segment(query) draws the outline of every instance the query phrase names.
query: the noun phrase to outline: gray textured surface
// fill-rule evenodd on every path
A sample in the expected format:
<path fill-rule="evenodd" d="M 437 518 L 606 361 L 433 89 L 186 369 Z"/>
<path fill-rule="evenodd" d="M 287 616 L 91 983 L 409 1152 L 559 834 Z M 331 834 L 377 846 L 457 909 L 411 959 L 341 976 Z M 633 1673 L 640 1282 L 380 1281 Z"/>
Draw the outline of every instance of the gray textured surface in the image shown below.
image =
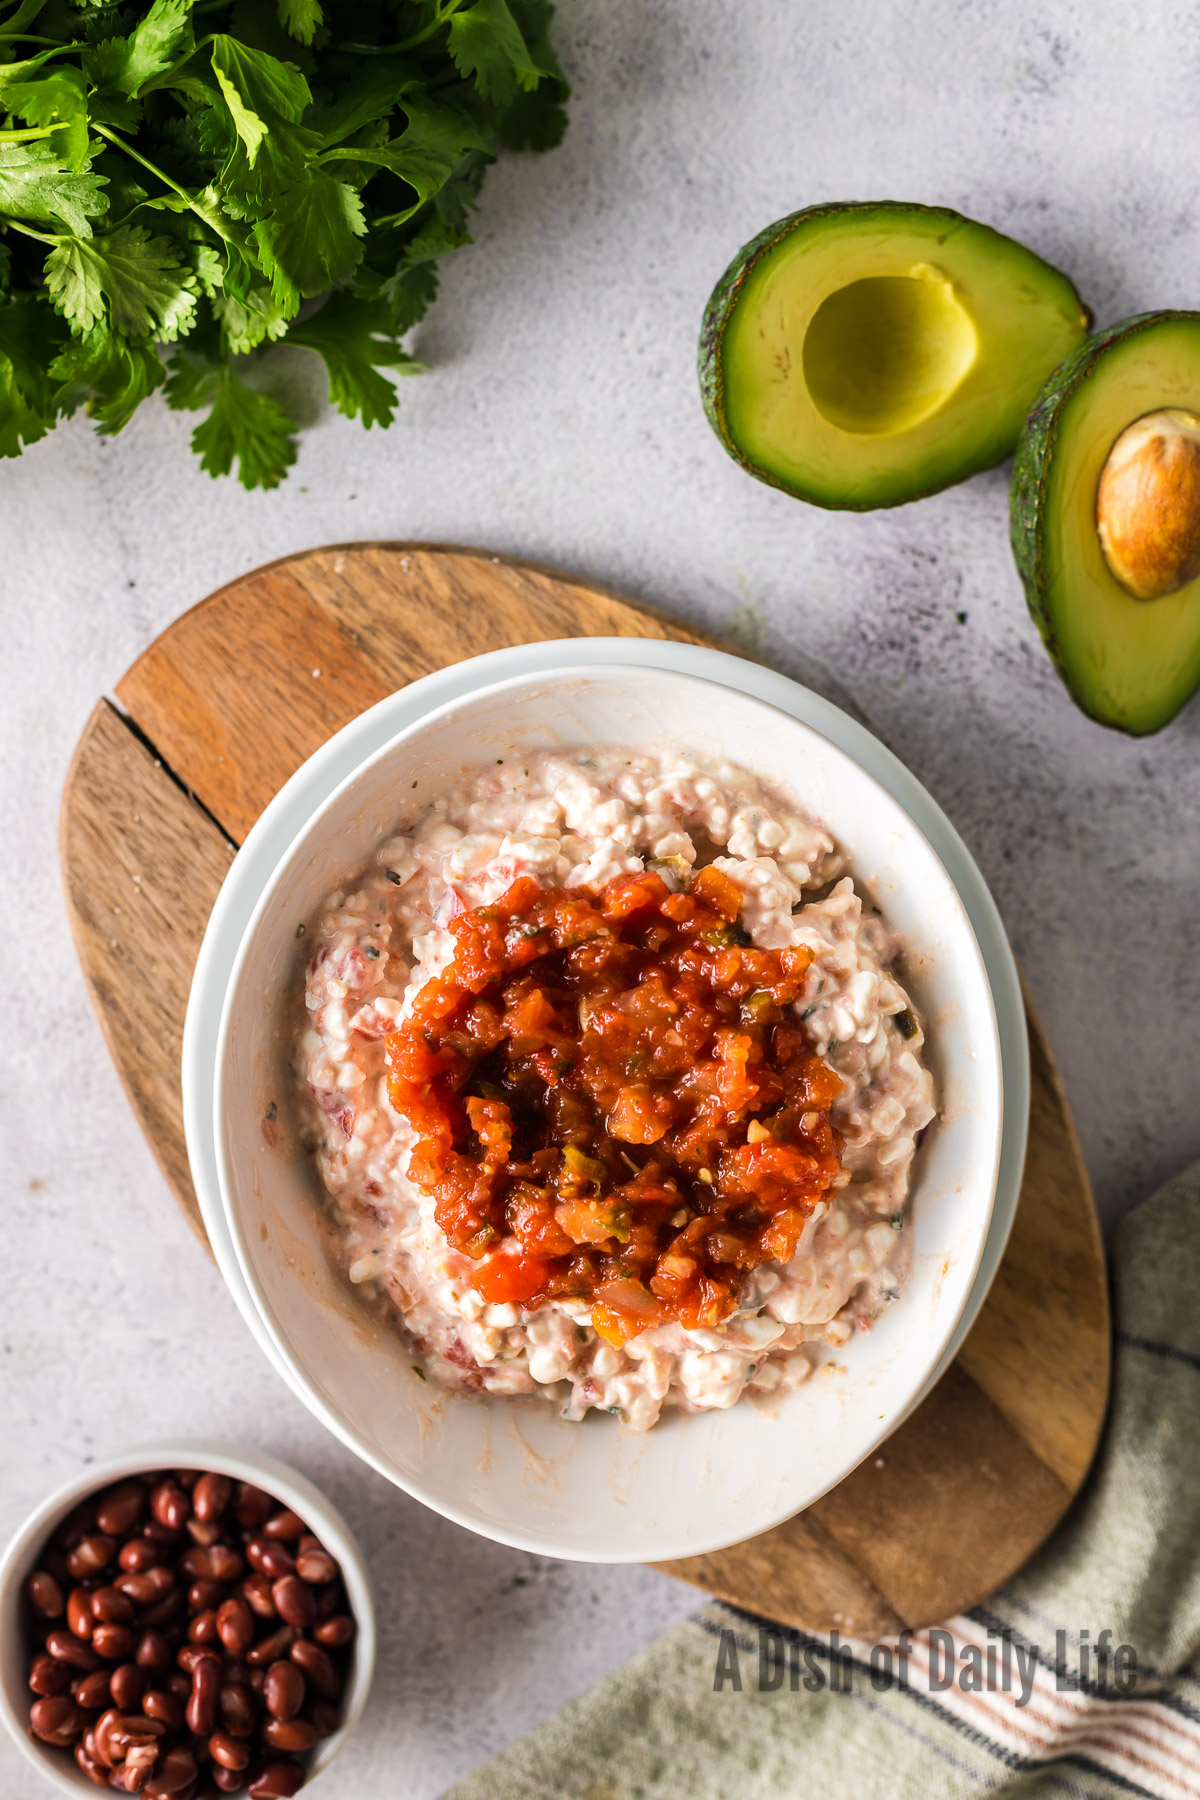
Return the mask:
<path fill-rule="evenodd" d="M 1200 710 L 1141 745 L 1107 734 L 1075 713 L 1041 652 L 1006 552 L 1004 471 L 891 515 L 823 516 L 749 481 L 724 457 L 701 418 L 692 367 L 694 337 L 706 293 L 738 242 L 795 205 L 839 196 L 948 202 L 1015 233 L 1072 272 L 1102 322 L 1154 305 L 1195 305 L 1200 287 L 1194 175 L 1200 35 L 1191 6 L 1151 0 L 1136 18 L 1112 2 L 884 7 L 866 0 L 661 1 L 565 0 L 558 37 L 578 90 L 568 142 L 554 157 L 500 166 L 489 178 L 476 246 L 446 265 L 442 298 L 418 343 L 435 372 L 406 386 L 397 425 L 369 435 L 323 410 L 304 355 L 293 353 L 314 421 L 291 481 L 267 497 L 209 481 L 189 457 L 187 421 L 153 404 L 111 445 L 77 421 L 0 474 L 3 526 L 3 909 L 0 973 L 6 1016 L 0 1122 L 5 1150 L 3 1531 L 82 1458 L 181 1423 L 272 1447 L 327 1484 L 361 1533 L 379 1583 L 385 1651 L 372 1709 L 357 1740 L 319 1790 L 333 1800 L 379 1791 L 423 1800 L 686 1611 L 688 1592 L 651 1573 L 545 1565 L 471 1538 L 394 1493 L 330 1441 L 270 1375 L 170 1201 L 125 1105 L 82 991 L 60 900 L 55 834 L 60 782 L 90 706 L 169 619 L 232 574 L 295 548 L 358 536 L 409 536 L 484 544 L 578 570 L 720 630 L 761 631 L 769 659 L 856 708 L 927 783 L 963 832 L 994 888 L 1059 1056 L 1106 1217 L 1112 1219 L 1200 1146 L 1195 1024 L 1200 996 Z M 0 1745 L 0 1789 L 15 1800 L 43 1791 Z"/>

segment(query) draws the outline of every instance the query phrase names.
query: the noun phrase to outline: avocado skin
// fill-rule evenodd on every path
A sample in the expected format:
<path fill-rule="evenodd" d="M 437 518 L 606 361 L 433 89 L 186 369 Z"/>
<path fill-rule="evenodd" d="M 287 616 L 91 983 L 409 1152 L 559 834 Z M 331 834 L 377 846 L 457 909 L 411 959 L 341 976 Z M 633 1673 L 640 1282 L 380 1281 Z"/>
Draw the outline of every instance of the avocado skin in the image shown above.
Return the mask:
<path fill-rule="evenodd" d="M 758 261 L 798 227 L 823 218 L 856 213 L 892 213 L 911 216 L 915 204 L 888 200 L 873 202 L 830 202 L 801 209 L 771 224 L 742 246 L 719 280 L 705 308 L 700 335 L 697 367 L 705 415 L 728 454 L 752 477 L 796 498 L 793 488 L 777 476 L 753 462 L 738 445 L 727 426 L 721 351 L 723 336 L 741 289 Z M 948 233 L 971 222 L 953 209 L 920 207 L 923 215 L 944 219 Z M 805 500 L 826 510 L 873 511 L 881 508 L 871 500 L 835 504 L 806 496 Z M 907 504 L 899 499 L 886 505 Z"/>
<path fill-rule="evenodd" d="M 1186 310 L 1165 310 L 1132 316 L 1090 337 L 1051 374 L 1034 403 L 1015 453 L 1010 495 L 1010 541 L 1015 564 L 1025 590 L 1028 608 L 1058 673 L 1076 705 L 1095 722 L 1133 737 L 1148 736 L 1161 729 L 1175 713 L 1139 728 L 1099 714 L 1078 689 L 1056 636 L 1047 603 L 1048 582 L 1045 564 L 1045 528 L 1049 475 L 1055 460 L 1059 430 L 1065 407 L 1087 381 L 1110 349 L 1160 325 L 1181 320 L 1200 320 L 1200 313 Z"/>
<path fill-rule="evenodd" d="M 722 347 L 724 334 L 742 288 L 759 260 L 799 227 L 824 218 L 860 214 L 892 213 L 903 217 L 919 211 L 925 218 L 943 220 L 947 236 L 964 227 L 1003 238 L 1003 234 L 952 209 L 926 206 L 917 202 L 886 201 L 830 202 L 800 209 L 766 227 L 741 247 L 716 284 L 704 311 L 698 348 L 697 368 L 705 416 L 728 454 L 747 473 L 764 484 L 826 510 L 864 512 L 892 508 L 941 490 L 937 487 L 883 502 L 872 499 L 832 501 L 799 492 L 778 476 L 754 462 L 737 443 L 728 426 L 725 404 Z M 958 481 L 1005 462 L 1011 448 L 994 457 L 986 457 L 964 466 Z M 1092 312 L 1077 295 L 1081 317 L 1090 325 Z"/>

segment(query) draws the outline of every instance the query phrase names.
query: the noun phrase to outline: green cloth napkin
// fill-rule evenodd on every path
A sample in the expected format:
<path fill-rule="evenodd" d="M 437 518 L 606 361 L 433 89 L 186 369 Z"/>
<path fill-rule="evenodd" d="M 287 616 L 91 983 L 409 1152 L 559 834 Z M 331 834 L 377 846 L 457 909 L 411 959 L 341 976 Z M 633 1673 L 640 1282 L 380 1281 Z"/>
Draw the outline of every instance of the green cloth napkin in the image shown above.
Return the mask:
<path fill-rule="evenodd" d="M 803 1800 L 826 1792 L 861 1800 L 977 1795 L 1200 1798 L 1200 1168 L 1197 1164 L 1140 1207 L 1118 1230 L 1113 1250 L 1116 1340 L 1112 1412 L 1098 1461 L 1064 1525 L 1023 1570 L 991 1600 L 932 1632 L 917 1632 L 902 1662 L 895 1639 L 885 1647 L 850 1640 L 831 1662 L 829 1640 L 779 1628 L 715 1601 L 452 1790 L 451 1800 Z"/>

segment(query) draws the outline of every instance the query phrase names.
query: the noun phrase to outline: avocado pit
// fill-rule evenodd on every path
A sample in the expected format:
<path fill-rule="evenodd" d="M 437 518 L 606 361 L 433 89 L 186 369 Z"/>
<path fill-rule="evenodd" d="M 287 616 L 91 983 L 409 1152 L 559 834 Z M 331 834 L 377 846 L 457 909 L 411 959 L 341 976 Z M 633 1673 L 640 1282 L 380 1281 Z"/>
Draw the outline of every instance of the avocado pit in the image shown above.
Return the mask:
<path fill-rule="evenodd" d="M 1097 530 L 1105 562 L 1116 581 L 1134 598 L 1149 601 L 1176 592 L 1200 575 L 1200 416 L 1187 410 L 1163 409 L 1142 416 L 1126 428 L 1115 441 L 1102 470 L 1097 493 Z"/>

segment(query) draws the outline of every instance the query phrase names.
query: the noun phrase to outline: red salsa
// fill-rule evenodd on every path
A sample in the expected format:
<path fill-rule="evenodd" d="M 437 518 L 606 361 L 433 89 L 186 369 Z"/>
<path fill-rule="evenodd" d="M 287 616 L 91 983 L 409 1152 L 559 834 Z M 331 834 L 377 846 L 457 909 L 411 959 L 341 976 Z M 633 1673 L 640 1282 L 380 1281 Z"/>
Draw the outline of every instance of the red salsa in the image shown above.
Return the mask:
<path fill-rule="evenodd" d="M 790 1259 L 806 1220 L 839 1175 L 839 1141 L 828 1117 L 841 1080 L 810 1048 L 794 1011 L 812 956 L 808 949 L 757 950 L 737 922 L 742 895 L 730 878 L 708 866 L 677 893 L 654 871 L 616 878 L 601 889 L 542 889 L 534 877 L 520 877 L 494 904 L 461 912 L 450 924 L 457 950 L 449 966 L 417 991 L 412 1013 L 386 1041 L 389 1097 L 418 1134 L 409 1176 L 435 1200 L 435 1219 L 451 1244 L 479 1262 L 471 1282 L 485 1300 L 535 1306 L 554 1296 L 589 1304 L 595 1329 L 614 1344 L 674 1318 L 690 1328 L 714 1326 L 734 1310 L 748 1272 L 759 1264 Z"/>

